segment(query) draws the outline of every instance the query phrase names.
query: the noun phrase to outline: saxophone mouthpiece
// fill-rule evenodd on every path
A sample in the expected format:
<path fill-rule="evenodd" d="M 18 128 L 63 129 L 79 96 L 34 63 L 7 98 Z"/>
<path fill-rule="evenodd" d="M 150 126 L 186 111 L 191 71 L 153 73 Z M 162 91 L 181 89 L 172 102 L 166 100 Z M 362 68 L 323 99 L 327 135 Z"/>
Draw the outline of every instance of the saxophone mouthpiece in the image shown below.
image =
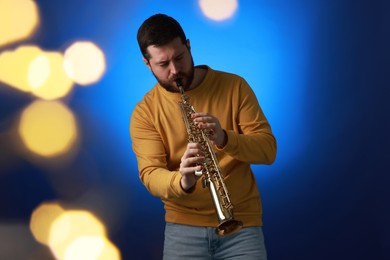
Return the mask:
<path fill-rule="evenodd" d="M 182 85 L 183 86 L 182 80 L 183 79 L 179 78 L 175 80 L 176 82 L 176 84 L 178 88 L 179 89 L 181 94 L 185 93 L 184 92 Z"/>
<path fill-rule="evenodd" d="M 181 87 L 182 85 L 182 80 L 183 79 L 180 78 L 176 79 L 176 81 L 177 87 Z"/>

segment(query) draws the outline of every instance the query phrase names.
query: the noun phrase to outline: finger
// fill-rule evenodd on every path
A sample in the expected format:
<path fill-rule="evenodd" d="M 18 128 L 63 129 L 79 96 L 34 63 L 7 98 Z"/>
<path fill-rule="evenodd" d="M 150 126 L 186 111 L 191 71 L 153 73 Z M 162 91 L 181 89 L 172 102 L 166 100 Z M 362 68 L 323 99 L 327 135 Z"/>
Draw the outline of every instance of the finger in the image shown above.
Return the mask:
<path fill-rule="evenodd" d="M 201 116 L 197 117 L 193 119 L 195 123 L 199 123 L 197 124 L 204 123 L 215 123 L 216 119 L 210 116 Z"/>
<path fill-rule="evenodd" d="M 191 157 L 197 156 L 199 155 L 203 155 L 202 148 L 200 144 L 196 143 L 189 143 L 185 152 L 183 155 L 182 159 L 185 159 Z"/>
<path fill-rule="evenodd" d="M 194 165 L 201 164 L 204 162 L 205 158 L 206 157 L 200 156 L 198 157 L 192 157 L 184 159 L 182 161 L 180 166 L 184 168 L 189 167 L 193 167 Z"/>
<path fill-rule="evenodd" d="M 199 128 L 204 129 L 209 129 L 214 131 L 216 128 L 216 123 L 212 122 L 213 123 L 209 123 L 201 122 L 203 123 L 199 123 L 198 126 Z"/>
<path fill-rule="evenodd" d="M 196 165 L 198 166 L 188 167 L 184 167 L 179 169 L 179 171 L 182 176 L 195 175 L 196 172 L 201 172 L 202 170 L 202 166 L 200 165 Z"/>
<path fill-rule="evenodd" d="M 209 114 L 204 112 L 194 112 L 196 113 L 192 113 L 191 116 L 192 118 L 207 117 L 209 116 Z"/>
<path fill-rule="evenodd" d="M 185 156 L 186 154 L 185 158 L 190 158 L 202 156 L 204 155 L 204 153 L 201 148 L 192 148 L 194 149 L 189 149 L 187 150 Z"/>

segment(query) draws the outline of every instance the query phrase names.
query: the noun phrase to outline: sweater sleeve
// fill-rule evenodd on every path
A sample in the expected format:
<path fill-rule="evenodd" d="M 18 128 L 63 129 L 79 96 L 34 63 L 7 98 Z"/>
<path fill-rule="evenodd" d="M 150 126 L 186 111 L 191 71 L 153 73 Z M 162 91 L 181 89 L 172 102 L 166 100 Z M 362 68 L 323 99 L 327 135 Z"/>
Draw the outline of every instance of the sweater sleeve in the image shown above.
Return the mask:
<path fill-rule="evenodd" d="M 151 121 L 151 115 L 139 105 L 137 105 L 132 114 L 130 122 L 130 133 L 133 150 L 137 158 L 140 179 L 145 186 L 152 195 L 162 198 L 176 198 L 182 196 L 186 196 L 187 194 L 181 187 L 180 182 L 181 176 L 178 171 L 172 171 L 168 170 L 166 159 L 167 155 L 163 143 L 163 141 Z"/>
<path fill-rule="evenodd" d="M 227 137 L 227 144 L 220 150 L 232 157 L 238 160 L 251 164 L 272 164 L 276 157 L 276 140 L 273 134 L 269 123 L 265 116 L 253 91 L 244 79 L 242 80 L 237 98 L 234 102 L 237 109 L 235 114 L 235 118 L 238 128 L 236 131 L 231 129 L 226 129 Z"/>

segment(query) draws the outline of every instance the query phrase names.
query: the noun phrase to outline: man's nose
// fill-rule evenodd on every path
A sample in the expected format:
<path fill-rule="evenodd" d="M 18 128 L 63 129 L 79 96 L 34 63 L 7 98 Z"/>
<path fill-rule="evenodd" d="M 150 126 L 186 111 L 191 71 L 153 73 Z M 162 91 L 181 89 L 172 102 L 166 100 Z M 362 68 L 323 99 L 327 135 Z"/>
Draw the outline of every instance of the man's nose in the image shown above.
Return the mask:
<path fill-rule="evenodd" d="M 179 71 L 179 67 L 177 63 L 173 61 L 172 61 L 170 65 L 171 74 L 176 75 L 177 75 Z"/>

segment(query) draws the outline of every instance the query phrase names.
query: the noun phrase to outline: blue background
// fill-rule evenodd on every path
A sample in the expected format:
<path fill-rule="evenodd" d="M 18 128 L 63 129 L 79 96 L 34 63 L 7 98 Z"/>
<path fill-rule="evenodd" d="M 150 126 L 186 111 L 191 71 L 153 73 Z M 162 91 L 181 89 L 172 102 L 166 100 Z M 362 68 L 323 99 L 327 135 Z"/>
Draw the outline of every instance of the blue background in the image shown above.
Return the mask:
<path fill-rule="evenodd" d="M 53 189 L 47 167 L 43 168 L 13 153 L 9 143 L 1 143 L 0 186 L 0 223 L 28 222 L 33 210 L 42 202 L 56 199 L 94 211 L 103 221 L 110 222 L 111 214 L 77 200 L 93 182 L 109 199 L 113 208 L 122 210 L 121 220 L 109 227 L 109 238 L 120 249 L 123 259 L 161 259 L 164 223 L 163 207 L 159 199 L 151 196 L 139 181 L 135 156 L 132 152 L 128 129 L 130 116 L 135 105 L 154 84 L 155 79 L 143 63 L 136 40 L 136 32 L 143 20 L 155 13 L 165 13 L 174 17 L 181 23 L 192 45 L 192 53 L 196 64 L 206 64 L 215 69 L 229 71 L 243 76 L 253 88 L 266 115 L 270 122 L 278 142 L 277 162 L 270 166 L 253 165 L 263 201 L 266 243 L 270 260 L 291 259 L 390 259 L 389 167 L 390 153 L 389 93 L 390 57 L 390 11 L 388 1 L 339 0 L 299 1 L 276 0 L 272 1 L 247 0 L 240 1 L 237 13 L 227 21 L 215 22 L 205 18 L 195 1 L 110 1 L 106 0 L 86 1 L 42 1 L 37 1 L 42 22 L 37 34 L 26 42 L 38 45 L 47 50 L 63 50 L 75 40 L 91 40 L 101 47 L 107 58 L 107 71 L 101 81 L 87 88 L 75 88 L 67 104 L 76 115 L 81 131 L 80 153 L 72 164 L 63 167 L 70 173 L 61 180 L 69 185 L 66 191 L 59 192 Z M 20 93 L 0 84 L 0 134 L 5 135 L 20 111 L 34 100 L 30 95 Z"/>

